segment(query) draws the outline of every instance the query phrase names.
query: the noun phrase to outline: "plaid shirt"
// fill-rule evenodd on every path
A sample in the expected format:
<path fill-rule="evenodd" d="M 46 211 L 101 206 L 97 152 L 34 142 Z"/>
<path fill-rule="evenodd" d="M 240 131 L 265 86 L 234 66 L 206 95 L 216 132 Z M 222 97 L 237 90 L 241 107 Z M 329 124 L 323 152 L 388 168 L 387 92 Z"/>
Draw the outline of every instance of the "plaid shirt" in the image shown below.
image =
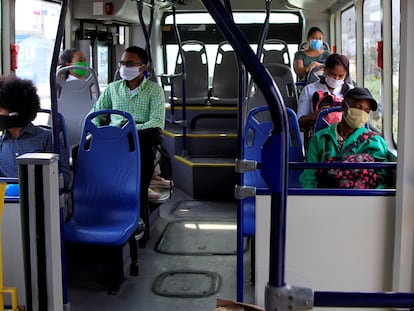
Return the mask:
<path fill-rule="evenodd" d="M 137 130 L 157 127 L 163 129 L 165 124 L 165 98 L 163 89 L 156 83 L 146 79 L 145 78 L 135 90 L 131 91 L 126 84 L 125 80 L 121 80 L 110 83 L 108 86 L 98 99 L 91 111 L 92 112 L 109 109 L 114 109 L 129 112 L 137 123 Z M 111 115 L 111 126 L 120 126 L 123 120 L 121 116 L 117 115 Z"/>
<path fill-rule="evenodd" d="M 36 152 L 48 152 L 53 153 L 54 151 L 52 140 L 52 132 L 49 130 L 41 127 L 35 126 L 30 122 L 22 131 L 17 138 L 13 137 L 6 131 L 3 132 L 0 138 L 0 173 L 1 177 L 18 178 L 18 168 L 16 158 L 22 154 Z M 68 185 L 70 181 L 69 164 L 68 160 L 63 158 L 66 157 L 66 153 L 65 149 L 62 149 L 61 156 L 62 156 L 61 162 L 61 170 L 65 181 L 65 185 Z M 62 144 L 60 148 L 64 148 Z"/>

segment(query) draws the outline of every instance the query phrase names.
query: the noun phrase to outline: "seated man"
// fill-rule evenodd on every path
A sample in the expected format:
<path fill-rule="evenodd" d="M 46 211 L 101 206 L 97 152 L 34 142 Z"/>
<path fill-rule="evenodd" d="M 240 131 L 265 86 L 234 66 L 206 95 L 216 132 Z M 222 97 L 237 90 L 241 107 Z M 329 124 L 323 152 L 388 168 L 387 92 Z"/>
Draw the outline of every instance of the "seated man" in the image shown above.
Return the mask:
<path fill-rule="evenodd" d="M 26 153 L 37 152 L 54 152 L 52 141 L 52 132 L 48 129 L 33 125 L 32 122 L 36 117 L 37 113 L 40 108 L 40 100 L 35 86 L 32 81 L 9 76 L 4 76 L 0 78 L 0 131 L 2 131 L 0 139 L 0 176 L 14 178 L 18 178 L 18 169 L 16 161 L 16 157 Z M 70 175 L 68 158 L 64 158 L 66 154 L 63 149 L 61 153 L 62 158 L 60 167 L 63 175 L 65 188 L 69 188 L 70 182 Z"/>
<path fill-rule="evenodd" d="M 326 162 L 332 160 L 332 157 L 342 157 L 359 154 L 370 155 L 372 161 L 381 162 L 389 161 L 389 153 L 386 142 L 380 135 L 376 135 L 364 126 L 368 121 L 370 112 L 377 110 L 378 105 L 367 88 L 356 87 L 351 89 L 345 94 L 342 119 L 339 123 L 335 123 L 319 131 L 311 138 L 306 158 L 306 162 Z M 305 169 L 301 175 L 300 180 L 304 188 L 329 187 L 362 188 L 381 188 L 385 187 L 388 176 L 386 170 L 375 170 L 372 178 L 376 179 L 373 187 L 365 186 L 358 186 L 355 180 L 355 186 L 344 185 L 342 186 L 333 184 L 327 185 L 326 180 L 322 180 L 322 172 L 326 170 Z M 336 172 L 341 171 L 333 168 L 330 172 Z"/>

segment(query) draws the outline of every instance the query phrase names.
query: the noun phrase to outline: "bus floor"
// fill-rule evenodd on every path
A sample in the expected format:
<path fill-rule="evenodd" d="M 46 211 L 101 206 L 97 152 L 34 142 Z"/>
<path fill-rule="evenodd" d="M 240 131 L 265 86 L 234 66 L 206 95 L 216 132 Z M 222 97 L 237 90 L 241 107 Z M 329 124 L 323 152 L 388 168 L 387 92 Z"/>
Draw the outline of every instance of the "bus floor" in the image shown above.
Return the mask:
<path fill-rule="evenodd" d="M 108 295 L 104 283 L 94 277 L 90 266 L 81 272 L 70 267 L 73 263 L 68 262 L 68 290 L 70 309 L 74 311 L 113 310 L 141 311 L 188 310 L 211 311 L 215 309 L 217 298 L 236 300 L 237 291 L 236 256 L 236 202 L 219 202 L 195 200 L 175 187 L 171 198 L 159 206 L 159 216 L 152 226 L 150 239 L 143 248 L 138 249 L 139 276 L 135 277 L 124 272 L 124 280 L 116 295 Z M 244 262 L 244 301 L 253 304 L 254 288 L 250 283 L 250 243 L 246 239 Z"/>

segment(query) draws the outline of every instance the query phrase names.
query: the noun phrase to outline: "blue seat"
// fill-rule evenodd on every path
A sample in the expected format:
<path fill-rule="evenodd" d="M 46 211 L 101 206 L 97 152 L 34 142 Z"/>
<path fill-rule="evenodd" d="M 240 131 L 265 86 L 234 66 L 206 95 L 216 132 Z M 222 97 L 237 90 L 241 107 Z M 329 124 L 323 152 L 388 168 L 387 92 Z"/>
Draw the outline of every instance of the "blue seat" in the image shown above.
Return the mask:
<path fill-rule="evenodd" d="M 140 211 L 140 160 L 139 143 L 134 119 L 129 113 L 113 110 L 104 110 L 89 114 L 85 119 L 75 170 L 73 189 L 73 214 L 69 221 L 64 225 L 64 240 L 73 243 L 107 245 L 119 246 L 124 245 L 133 234 L 138 226 Z M 119 114 L 127 120 L 122 128 L 110 126 L 104 126 L 98 127 L 93 123 L 93 119 L 100 114 Z"/>
<path fill-rule="evenodd" d="M 330 125 L 325 119 L 326 115 L 332 112 L 340 112 L 342 111 L 342 107 L 340 106 L 336 106 L 338 107 L 334 107 L 326 109 L 320 111 L 317 118 L 315 122 L 315 132 L 319 131 L 319 130 L 324 128 Z"/>
<path fill-rule="evenodd" d="M 332 112 L 340 112 L 342 111 L 342 107 L 341 106 L 338 106 L 334 107 L 322 110 L 319 113 L 315 123 L 315 132 L 319 131 L 321 129 L 325 128 L 330 125 L 326 120 L 325 117 L 328 114 Z M 368 121 L 365 125 L 366 128 L 369 129 L 369 124 Z"/>
<path fill-rule="evenodd" d="M 8 197 L 19 197 L 19 184 L 12 184 L 10 183 L 6 185 L 5 196 Z"/>
<path fill-rule="evenodd" d="M 243 159 L 256 160 L 259 164 L 261 161 L 261 148 L 268 137 L 273 126 L 268 106 L 261 106 L 251 110 L 248 115 L 244 132 L 243 155 Z M 288 116 L 289 140 L 289 162 L 303 162 L 303 150 L 299 126 L 296 114 L 292 109 L 286 108 Z M 242 203 L 244 216 L 243 219 L 243 234 L 246 236 L 255 236 L 255 198 L 245 198 Z M 261 175 L 260 168 L 255 171 L 251 171 L 243 173 L 243 185 L 248 186 L 253 186 L 257 189 L 267 189 L 268 187 Z M 288 187 L 301 187 L 299 180 L 300 170 L 290 170 L 288 178 Z"/>
<path fill-rule="evenodd" d="M 59 170 L 62 174 L 64 169 L 68 170 L 68 172 L 64 172 L 64 174 L 70 174 L 69 170 L 70 166 L 70 151 L 68 138 L 65 118 L 62 114 L 58 112 L 57 115 L 58 126 L 57 131 L 59 134 L 59 157 L 60 155 L 59 162 Z M 38 112 L 38 116 L 41 114 L 47 114 L 47 123 L 40 123 L 39 126 L 47 128 L 52 129 L 52 125 L 51 110 L 49 109 L 40 109 Z"/>

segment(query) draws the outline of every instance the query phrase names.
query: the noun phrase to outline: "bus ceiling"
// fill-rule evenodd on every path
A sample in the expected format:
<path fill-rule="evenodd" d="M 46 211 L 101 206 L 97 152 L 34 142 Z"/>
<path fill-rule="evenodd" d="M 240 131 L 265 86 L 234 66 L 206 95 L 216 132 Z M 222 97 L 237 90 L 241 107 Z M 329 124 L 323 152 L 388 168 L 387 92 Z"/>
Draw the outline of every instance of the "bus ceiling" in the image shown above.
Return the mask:
<path fill-rule="evenodd" d="M 193 11 L 195 10 L 206 11 L 200 0 L 134 0 L 136 1 L 126 0 L 98 1 L 96 0 L 73 0 L 71 5 L 73 8 L 73 18 L 83 20 L 99 20 L 106 24 L 139 24 L 139 18 L 137 12 L 137 3 L 142 2 L 144 8 L 149 9 L 153 4 L 162 9 L 168 8 L 172 5 L 176 5 L 177 11 Z M 313 1 L 305 0 L 263 0 L 263 9 L 265 6 L 265 2 L 270 1 L 272 10 L 301 9 L 311 12 L 319 13 L 332 11 L 337 8 L 332 7 L 332 0 L 320 0 L 316 6 Z M 255 1 L 253 5 L 251 1 L 241 0 L 232 0 L 231 5 L 233 10 L 245 10 L 254 9 L 258 9 L 260 1 Z M 352 0 L 342 0 L 336 2 L 335 6 L 342 6 L 352 3 Z"/>
<path fill-rule="evenodd" d="M 137 2 L 135 1 L 116 0 L 108 1 L 84 0 L 73 0 L 72 4 L 73 10 L 73 19 L 102 21 L 105 24 L 119 24 L 123 25 L 130 24 L 135 24 L 139 23 L 139 19 L 137 9 Z"/>

